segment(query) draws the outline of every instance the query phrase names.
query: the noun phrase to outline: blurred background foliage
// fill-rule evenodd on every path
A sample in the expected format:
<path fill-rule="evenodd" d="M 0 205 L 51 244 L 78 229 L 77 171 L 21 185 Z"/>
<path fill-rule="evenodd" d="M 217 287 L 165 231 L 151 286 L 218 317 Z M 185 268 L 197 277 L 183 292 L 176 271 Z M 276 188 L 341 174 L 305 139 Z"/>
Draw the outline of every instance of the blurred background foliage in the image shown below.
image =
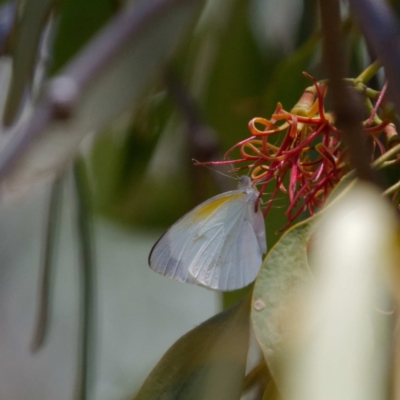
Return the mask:
<path fill-rule="evenodd" d="M 83 152 L 91 180 L 91 202 L 95 216 L 107 219 L 117 225 L 146 232 L 165 229 L 197 204 L 220 192 L 234 188 L 237 183 L 204 167 L 194 167 L 192 159 L 203 161 L 220 160 L 230 147 L 249 136 L 247 123 L 256 116 L 268 118 L 280 101 L 286 110 L 290 110 L 310 83 L 301 73 L 306 71 L 318 79 L 325 78 L 321 66 L 321 46 L 317 2 L 309 0 L 206 0 L 202 1 L 169 1 L 168 11 L 177 29 L 173 33 L 170 25 L 156 24 L 146 20 L 146 28 L 169 41 L 168 47 L 148 45 L 144 34 L 132 35 L 134 44 L 122 48 L 117 55 L 122 59 L 127 58 L 135 46 L 147 46 L 142 61 L 137 94 L 132 88 L 130 74 L 137 70 L 125 68 L 119 77 L 122 91 L 115 97 L 105 95 L 102 109 L 98 107 L 90 118 L 97 120 L 118 98 L 127 99 L 115 117 L 106 119 L 91 135 Z M 12 71 L 2 81 L 4 85 L 2 103 L 4 132 L 13 131 L 46 95 L 46 84 L 55 76 L 72 70 L 77 58 L 88 53 L 88 46 L 116 16 L 133 7 L 139 21 L 144 8 L 160 7 L 161 19 L 165 10 L 161 8 L 162 1 L 147 2 L 143 0 L 20 0 L 16 2 L 2 1 L 0 12 L 0 47 L 3 59 L 12 60 Z M 362 37 L 343 2 L 342 7 L 342 29 L 346 36 L 351 78 L 357 76 L 371 61 Z M 53 127 L 41 138 L 43 151 L 32 150 L 29 160 L 21 168 L 33 173 L 31 184 L 35 182 L 36 160 L 44 161 L 56 149 L 64 156 L 44 172 L 65 171 L 86 133 L 65 148 L 66 157 L 60 144 L 51 144 Z M 285 225 L 286 200 L 280 199 L 266 219 L 268 248 L 272 247 L 280 237 L 277 231 Z M 87 87 L 101 86 L 103 77 L 113 68 L 113 58 L 98 66 L 100 77 L 88 82 Z M 224 295 L 223 307 L 227 307 L 243 297 L 244 290 Z M 156 56 L 155 67 L 146 71 L 147 57 Z"/>

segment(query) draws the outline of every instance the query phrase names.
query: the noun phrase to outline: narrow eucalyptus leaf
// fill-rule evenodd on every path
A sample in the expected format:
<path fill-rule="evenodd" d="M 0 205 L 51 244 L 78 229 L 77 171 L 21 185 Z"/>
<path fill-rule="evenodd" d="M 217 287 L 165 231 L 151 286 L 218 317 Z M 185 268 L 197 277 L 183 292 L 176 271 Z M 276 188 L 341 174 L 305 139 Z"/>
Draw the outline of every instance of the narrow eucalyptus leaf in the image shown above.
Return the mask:
<path fill-rule="evenodd" d="M 245 372 L 249 337 L 249 295 L 238 304 L 223 312 L 218 314 L 186 334 L 181 338 L 170 348 L 150 374 L 134 400 L 160 399 L 167 400 L 231 400 L 240 399 Z"/>

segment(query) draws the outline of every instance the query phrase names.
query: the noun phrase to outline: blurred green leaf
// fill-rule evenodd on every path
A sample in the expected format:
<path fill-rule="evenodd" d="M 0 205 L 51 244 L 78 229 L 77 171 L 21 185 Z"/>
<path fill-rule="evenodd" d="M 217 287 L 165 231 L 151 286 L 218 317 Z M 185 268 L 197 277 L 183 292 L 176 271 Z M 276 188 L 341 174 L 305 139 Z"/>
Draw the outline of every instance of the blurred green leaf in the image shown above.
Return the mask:
<path fill-rule="evenodd" d="M 182 337 L 170 348 L 146 380 L 134 400 L 142 400 L 167 399 L 176 400 L 231 400 L 240 399 L 245 372 L 247 356 L 249 335 L 249 295 L 239 303 L 233 307 L 211 318 Z"/>
<path fill-rule="evenodd" d="M 313 74 L 312 67 L 312 62 L 319 44 L 320 38 L 319 34 L 315 34 L 289 57 L 284 59 L 279 63 L 276 66 L 267 85 L 268 89 L 266 99 L 267 104 L 266 108 L 269 112 L 273 112 L 278 102 L 282 103 L 284 108 L 289 111 L 295 104 L 303 92 L 308 87 L 313 83 L 302 75 L 303 71 Z"/>
<path fill-rule="evenodd" d="M 62 2 L 60 10 L 60 18 L 53 46 L 51 73 L 54 74 L 69 61 L 98 30 L 106 23 L 116 10 L 116 0 L 66 0 Z"/>
<path fill-rule="evenodd" d="M 282 398 L 280 394 L 274 381 L 272 380 L 271 380 L 267 387 L 267 388 L 264 393 L 262 400 L 281 400 Z"/>
<path fill-rule="evenodd" d="M 250 291 L 252 290 L 253 286 L 253 284 L 250 285 L 238 290 L 227 292 L 222 293 L 223 301 L 223 309 L 226 309 L 230 307 L 242 298 Z"/>
<path fill-rule="evenodd" d="M 112 128 L 97 137 L 93 149 L 91 162 L 96 179 L 96 207 L 102 214 L 112 218 L 125 225 L 150 225 L 164 228 L 182 215 L 190 207 L 187 194 L 187 181 L 183 168 L 168 168 L 168 162 L 169 158 L 165 158 L 165 163 L 159 172 L 148 172 L 153 157 L 160 143 L 160 138 L 166 130 L 170 129 L 173 110 L 166 94 L 162 92 L 155 95 L 146 94 L 146 98 L 150 97 L 150 101 L 142 99 L 135 109 L 133 120 L 122 128 Z M 181 146 L 175 144 L 178 129 L 172 129 L 174 136 L 161 142 L 172 142 L 168 149 L 172 152 L 174 161 L 183 158 L 177 152 L 183 151 L 187 153 L 184 142 Z M 172 181 L 174 190 L 170 190 Z M 106 158 L 110 161 L 103 163 Z"/>
<path fill-rule="evenodd" d="M 207 88 L 204 111 L 207 122 L 218 132 L 224 149 L 226 150 L 249 135 L 247 125 L 249 120 L 261 113 L 264 108 L 263 95 L 265 85 L 271 66 L 275 60 L 266 60 L 262 55 L 256 43 L 250 28 L 250 21 L 248 17 L 249 0 L 243 1 L 236 0 L 224 9 L 224 21 L 222 27 L 222 32 L 218 32 L 210 46 L 217 47 L 214 51 L 216 54 L 213 66 L 211 71 Z"/>
<path fill-rule="evenodd" d="M 21 102 L 26 89 L 31 85 L 36 64 L 39 44 L 51 10 L 53 5 L 53 0 L 34 0 L 30 1 L 19 1 L 19 11 L 14 28 L 11 50 L 13 62 L 12 75 L 3 116 L 3 123 L 6 127 L 12 125 L 20 110 L 21 106 Z"/>

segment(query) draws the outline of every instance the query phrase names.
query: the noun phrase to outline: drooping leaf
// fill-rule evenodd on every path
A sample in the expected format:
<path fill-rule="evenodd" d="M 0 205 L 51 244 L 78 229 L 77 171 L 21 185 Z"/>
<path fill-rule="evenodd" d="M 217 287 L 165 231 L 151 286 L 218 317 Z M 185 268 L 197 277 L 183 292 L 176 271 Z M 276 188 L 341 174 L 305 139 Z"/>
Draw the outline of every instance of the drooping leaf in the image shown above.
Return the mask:
<path fill-rule="evenodd" d="M 240 399 L 246 365 L 249 335 L 249 295 L 241 302 L 227 310 L 211 318 L 182 337 L 170 348 L 148 377 L 134 400 L 153 400 L 157 399 L 174 400 L 231 400 Z"/>

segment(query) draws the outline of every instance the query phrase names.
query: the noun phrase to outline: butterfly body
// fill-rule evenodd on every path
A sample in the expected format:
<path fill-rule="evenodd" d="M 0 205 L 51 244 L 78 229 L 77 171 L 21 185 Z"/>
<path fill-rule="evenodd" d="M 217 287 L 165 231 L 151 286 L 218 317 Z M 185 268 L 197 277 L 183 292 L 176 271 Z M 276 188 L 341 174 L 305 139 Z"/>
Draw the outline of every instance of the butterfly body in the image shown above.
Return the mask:
<path fill-rule="evenodd" d="M 149 264 L 152 269 L 161 274 L 180 281 L 202 285 L 212 289 L 225 290 L 233 290 L 246 286 L 254 280 L 262 263 L 262 254 L 266 252 L 265 226 L 261 210 L 255 208 L 258 197 L 258 191 L 252 187 L 250 179 L 246 176 L 241 178 L 239 189 L 220 194 L 204 202 L 185 215 L 167 230 L 154 246 L 149 256 Z"/>

